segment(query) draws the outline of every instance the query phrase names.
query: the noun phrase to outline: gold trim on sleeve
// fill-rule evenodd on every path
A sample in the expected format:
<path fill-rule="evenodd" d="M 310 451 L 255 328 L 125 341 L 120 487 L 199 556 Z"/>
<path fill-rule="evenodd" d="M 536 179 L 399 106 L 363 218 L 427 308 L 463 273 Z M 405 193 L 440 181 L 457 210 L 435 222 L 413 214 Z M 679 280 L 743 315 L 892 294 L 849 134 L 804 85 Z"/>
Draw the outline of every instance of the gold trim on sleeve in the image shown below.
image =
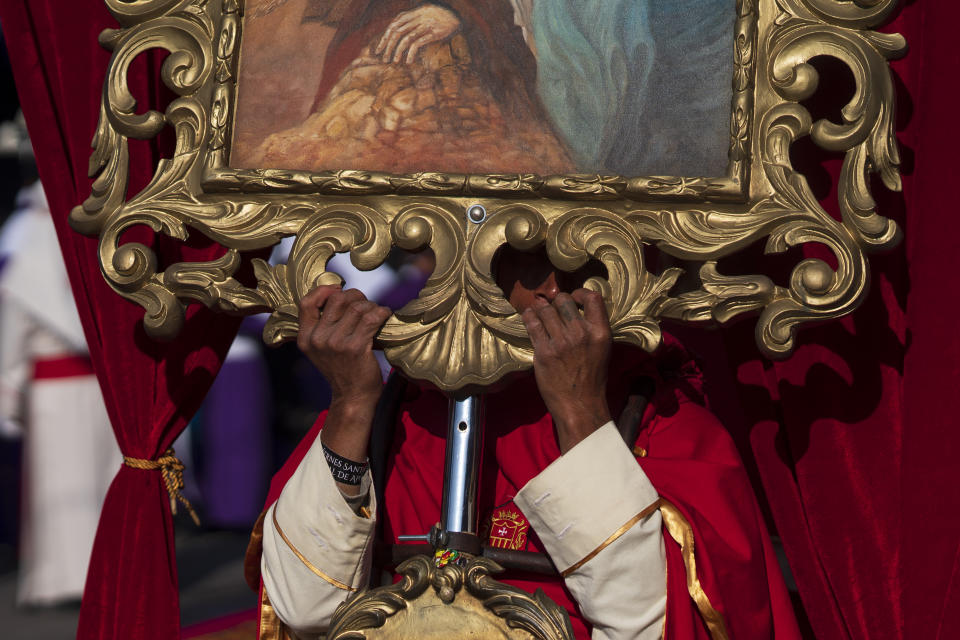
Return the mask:
<path fill-rule="evenodd" d="M 696 563 L 694 551 L 694 537 L 692 527 L 677 507 L 661 499 L 660 508 L 664 524 L 671 537 L 681 546 L 681 552 L 686 571 L 688 592 L 695 603 L 708 628 L 712 640 L 729 640 L 729 636 L 724 618 L 712 605 L 697 576 Z"/>
<path fill-rule="evenodd" d="M 358 590 L 350 586 L 329 576 L 313 565 L 306 557 L 302 555 L 284 533 L 277 520 L 276 513 L 276 507 L 274 507 L 273 514 L 273 523 L 276 530 L 281 538 L 295 555 L 299 558 L 302 563 L 316 575 L 330 584 L 340 589 L 353 592 Z"/>
<path fill-rule="evenodd" d="M 641 520 L 652 513 L 660 507 L 660 501 L 659 499 L 634 516 L 618 529 L 609 537 L 595 549 L 582 559 L 560 573 L 564 579 L 587 563 Z"/>

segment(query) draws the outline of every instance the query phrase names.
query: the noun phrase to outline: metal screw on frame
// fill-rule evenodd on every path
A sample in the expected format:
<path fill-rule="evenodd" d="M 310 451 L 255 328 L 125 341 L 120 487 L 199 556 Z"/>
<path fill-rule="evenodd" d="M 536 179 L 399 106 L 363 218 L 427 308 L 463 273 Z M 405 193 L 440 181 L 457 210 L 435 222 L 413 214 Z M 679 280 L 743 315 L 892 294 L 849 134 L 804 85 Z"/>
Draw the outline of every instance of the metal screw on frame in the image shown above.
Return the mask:
<path fill-rule="evenodd" d="M 476 224 L 480 224 L 486 219 L 487 215 L 486 208 L 479 204 L 473 204 L 467 208 L 467 216 L 470 221 Z"/>

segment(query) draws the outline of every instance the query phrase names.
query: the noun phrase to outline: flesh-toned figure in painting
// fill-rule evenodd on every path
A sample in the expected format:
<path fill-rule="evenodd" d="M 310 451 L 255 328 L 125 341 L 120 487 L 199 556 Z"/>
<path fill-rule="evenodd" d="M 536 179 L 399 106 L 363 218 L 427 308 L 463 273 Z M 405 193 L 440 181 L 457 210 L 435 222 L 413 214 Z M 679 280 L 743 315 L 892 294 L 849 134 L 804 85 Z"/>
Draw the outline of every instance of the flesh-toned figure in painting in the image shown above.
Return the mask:
<path fill-rule="evenodd" d="M 304 19 L 329 24 L 337 29 L 327 53 L 313 112 L 301 125 L 268 137 L 255 155 L 257 165 L 306 169 L 349 168 L 405 173 L 421 170 L 482 173 L 503 171 L 565 173 L 575 169 L 565 148 L 553 131 L 536 93 L 536 61 L 515 18 L 514 3 L 501 0 L 454 0 L 429 4 L 414 0 L 317 2 L 309 3 Z"/>

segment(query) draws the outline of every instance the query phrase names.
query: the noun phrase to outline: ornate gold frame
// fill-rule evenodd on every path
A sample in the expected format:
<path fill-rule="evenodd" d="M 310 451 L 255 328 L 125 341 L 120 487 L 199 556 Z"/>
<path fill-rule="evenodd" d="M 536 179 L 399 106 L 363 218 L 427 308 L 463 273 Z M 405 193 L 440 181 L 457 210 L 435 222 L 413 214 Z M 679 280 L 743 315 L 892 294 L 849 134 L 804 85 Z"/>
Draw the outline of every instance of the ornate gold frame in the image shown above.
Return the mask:
<path fill-rule="evenodd" d="M 724 322 L 745 312 L 759 312 L 756 333 L 759 346 L 770 357 L 790 353 L 799 323 L 840 317 L 858 307 L 868 288 L 867 252 L 892 246 L 899 239 L 897 224 L 878 214 L 870 190 L 870 174 L 877 173 L 888 189 L 900 189 L 894 122 L 894 89 L 888 61 L 906 51 L 902 36 L 871 31 L 896 7 L 896 0 L 737 0 L 736 38 L 731 47 L 735 70 L 728 174 L 721 177 L 662 177 L 415 174 L 401 176 L 358 171 L 308 172 L 228 169 L 243 5 L 237 0 L 104 0 L 121 27 L 104 31 L 99 41 L 112 52 L 89 171 L 96 178 L 90 198 L 70 214 L 75 230 L 100 237 L 100 262 L 110 287 L 145 308 L 145 327 L 151 336 L 170 339 L 180 331 L 187 302 L 196 301 L 232 314 L 272 311 L 264 339 L 273 344 L 296 336 L 298 300 L 315 285 L 339 280 L 324 269 L 333 252 L 350 251 L 355 266 L 371 269 L 383 261 L 393 245 L 412 250 L 431 247 L 438 265 L 419 298 L 396 312 L 377 338 L 389 359 L 415 378 L 430 380 L 444 390 L 492 383 L 507 372 L 530 367 L 533 353 L 522 323 L 493 280 L 490 261 L 504 242 L 522 249 L 545 243 L 551 261 L 570 271 L 595 257 L 605 264 L 610 278 L 587 282 L 605 294 L 615 339 L 653 350 L 660 341 L 659 319 Z M 715 261 L 763 238 L 770 253 L 808 242 L 823 243 L 835 256 L 837 267 L 809 257 L 796 264 L 788 284 L 779 285 L 766 275 L 732 276 L 719 273 Z M 823 148 L 845 154 L 838 192 L 841 221 L 829 216 L 790 161 L 790 145 L 806 135 Z M 119 242 L 125 230 L 140 223 L 183 241 L 192 228 L 229 248 L 223 258 L 205 263 L 177 263 L 159 271 L 155 254 L 142 244 Z M 814 121 L 801 102 L 817 89 L 818 76 L 808 61 L 817 56 L 837 57 L 851 69 L 857 87 L 840 123 Z M 125 81 L 132 59 L 156 46 L 170 51 L 161 78 L 178 96 L 165 111 L 140 113 Z M 176 152 L 159 164 L 151 184 L 128 200 L 128 138 L 151 139 L 169 124 L 176 130 Z M 652 274 L 643 262 L 645 242 L 681 259 L 702 261 L 700 289 L 672 295 L 679 268 Z M 298 236 L 287 266 L 253 260 L 258 286 L 246 288 L 234 278 L 243 251 L 266 248 L 291 235 Z M 489 214 L 480 225 L 470 221 L 465 212 L 477 203 Z"/>

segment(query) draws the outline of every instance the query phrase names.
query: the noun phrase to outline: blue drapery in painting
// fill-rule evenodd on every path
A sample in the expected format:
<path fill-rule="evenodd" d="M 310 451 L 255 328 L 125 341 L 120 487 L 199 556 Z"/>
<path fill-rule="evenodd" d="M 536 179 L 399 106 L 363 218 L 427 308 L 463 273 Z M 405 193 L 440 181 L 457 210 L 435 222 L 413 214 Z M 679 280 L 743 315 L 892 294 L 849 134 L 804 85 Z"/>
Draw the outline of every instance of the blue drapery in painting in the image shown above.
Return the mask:
<path fill-rule="evenodd" d="M 736 15 L 734 0 L 672 0 L 666 3 L 649 0 L 558 0 L 532 3 L 531 23 L 537 54 L 537 90 L 558 135 L 565 141 L 580 171 L 629 175 L 723 175 L 726 170 L 733 71 L 733 32 Z"/>

